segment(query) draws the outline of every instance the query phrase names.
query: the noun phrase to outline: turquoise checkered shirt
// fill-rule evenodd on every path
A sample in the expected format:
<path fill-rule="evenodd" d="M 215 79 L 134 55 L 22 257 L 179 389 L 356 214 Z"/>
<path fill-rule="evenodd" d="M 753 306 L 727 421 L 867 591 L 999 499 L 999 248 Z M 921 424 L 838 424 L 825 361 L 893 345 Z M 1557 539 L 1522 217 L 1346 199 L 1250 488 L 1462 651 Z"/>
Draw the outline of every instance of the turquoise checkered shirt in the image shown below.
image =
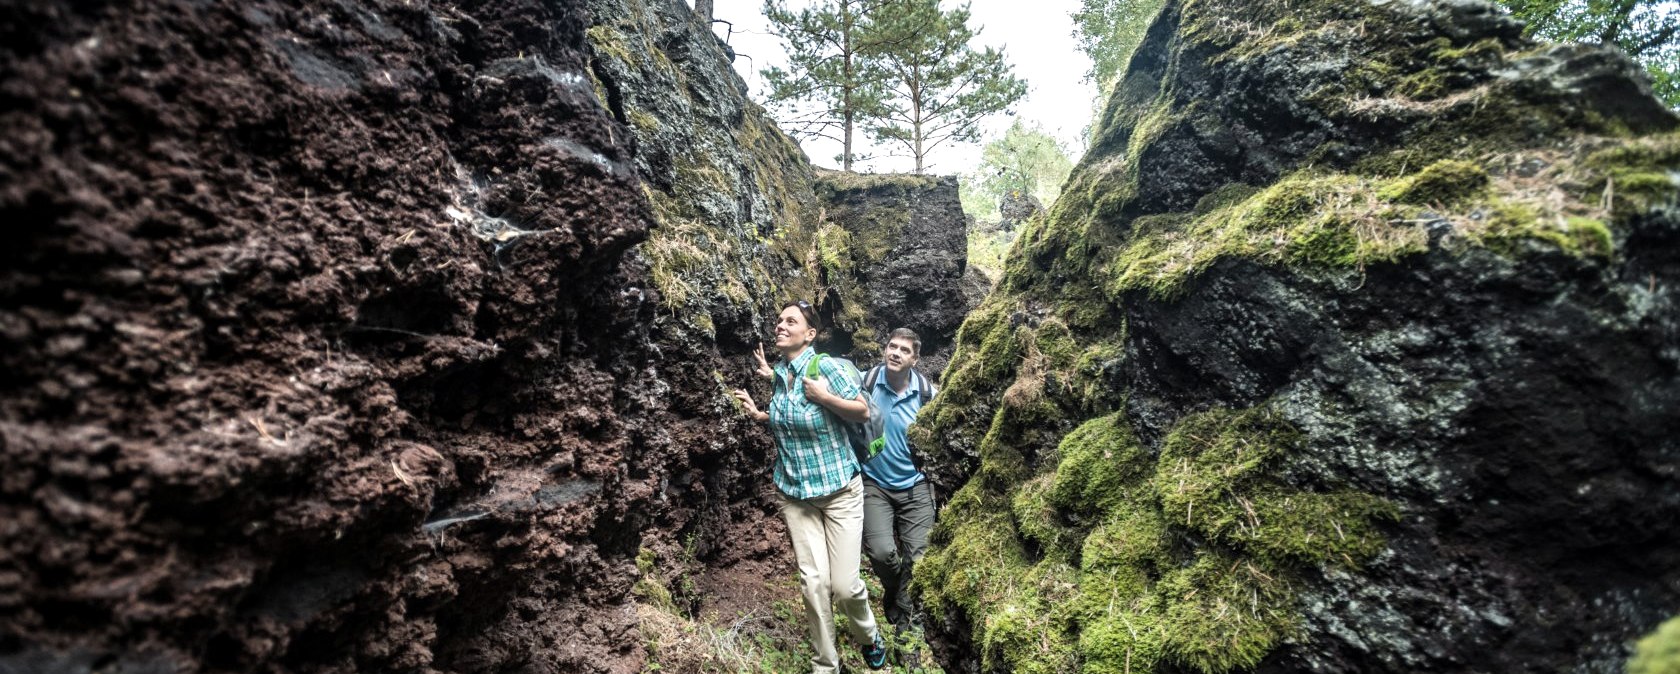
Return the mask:
<path fill-rule="evenodd" d="M 773 395 L 769 407 L 770 427 L 778 448 L 777 460 L 773 470 L 774 481 L 781 492 L 791 498 L 808 499 L 831 494 L 842 488 L 860 471 L 839 417 L 820 405 L 807 400 L 804 392 L 803 375 L 816 352 L 808 346 L 789 365 L 784 358 L 774 366 L 775 380 Z M 820 371 L 831 392 L 844 399 L 856 399 L 861 391 L 856 373 L 829 358 L 821 360 Z"/>

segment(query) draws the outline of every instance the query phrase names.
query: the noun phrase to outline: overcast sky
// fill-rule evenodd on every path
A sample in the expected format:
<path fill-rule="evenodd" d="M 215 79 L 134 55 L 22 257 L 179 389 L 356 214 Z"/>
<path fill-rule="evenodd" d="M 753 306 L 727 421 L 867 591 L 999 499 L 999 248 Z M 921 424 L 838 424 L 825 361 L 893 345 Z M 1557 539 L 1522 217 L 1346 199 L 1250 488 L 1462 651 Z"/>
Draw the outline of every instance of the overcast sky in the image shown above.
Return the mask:
<path fill-rule="evenodd" d="M 1074 150 L 1091 115 L 1095 86 L 1083 79 L 1091 61 L 1076 46 L 1071 15 L 1078 7 L 1078 0 L 972 0 L 970 25 L 979 29 L 978 44 L 1002 47 L 1017 76 L 1027 80 L 1029 93 L 1013 112 L 1025 121 L 1036 121 Z M 730 43 L 740 55 L 733 64 L 751 88 L 754 99 L 764 103 L 764 82 L 758 71 L 769 65 L 786 65 L 784 48 L 770 32 L 762 11 L 763 0 L 716 0 L 714 17 L 734 23 Z M 979 162 L 979 144 L 968 146 L 941 146 L 928 157 L 928 172 L 944 174 L 967 172 Z M 815 138 L 801 143 L 815 165 L 835 167 L 840 144 Z M 908 171 L 914 168 L 913 158 L 891 157 L 853 165 L 856 171 Z M 998 136 L 1012 123 L 1010 115 L 998 115 L 984 123 L 987 139 Z M 807 6 L 810 0 L 788 0 L 791 7 Z M 713 26 L 721 36 L 731 29 L 722 23 Z M 946 0 L 945 7 L 956 6 L 952 0 Z"/>

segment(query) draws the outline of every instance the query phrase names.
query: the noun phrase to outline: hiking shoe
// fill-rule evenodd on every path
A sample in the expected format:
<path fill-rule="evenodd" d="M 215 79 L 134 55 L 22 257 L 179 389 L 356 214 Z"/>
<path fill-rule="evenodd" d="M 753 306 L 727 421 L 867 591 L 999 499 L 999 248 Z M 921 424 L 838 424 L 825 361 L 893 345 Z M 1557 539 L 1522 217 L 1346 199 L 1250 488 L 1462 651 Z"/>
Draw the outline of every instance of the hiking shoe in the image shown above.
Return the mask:
<path fill-rule="evenodd" d="M 879 669 L 885 666 L 886 661 L 887 651 L 879 630 L 874 636 L 870 645 L 866 646 L 861 649 L 867 665 L 872 669 Z"/>

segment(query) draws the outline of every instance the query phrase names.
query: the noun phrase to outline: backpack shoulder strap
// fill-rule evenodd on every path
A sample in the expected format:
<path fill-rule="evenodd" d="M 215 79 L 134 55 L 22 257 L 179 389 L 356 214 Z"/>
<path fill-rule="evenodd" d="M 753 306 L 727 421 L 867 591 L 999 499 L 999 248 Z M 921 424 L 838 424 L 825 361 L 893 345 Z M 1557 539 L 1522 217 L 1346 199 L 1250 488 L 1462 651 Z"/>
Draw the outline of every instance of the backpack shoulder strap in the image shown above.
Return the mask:
<path fill-rule="evenodd" d="M 937 394 L 937 389 L 926 376 L 923 372 L 915 371 L 919 382 L 919 394 L 921 398 L 921 402 L 924 404 L 931 400 Z"/>
<path fill-rule="evenodd" d="M 821 361 L 829 356 L 825 353 L 819 352 L 812 357 L 807 366 L 805 376 L 808 378 L 820 378 L 821 374 Z"/>
<path fill-rule="evenodd" d="M 865 392 L 873 391 L 874 386 L 877 381 L 884 366 L 879 363 L 869 369 L 862 381 L 862 386 Z"/>

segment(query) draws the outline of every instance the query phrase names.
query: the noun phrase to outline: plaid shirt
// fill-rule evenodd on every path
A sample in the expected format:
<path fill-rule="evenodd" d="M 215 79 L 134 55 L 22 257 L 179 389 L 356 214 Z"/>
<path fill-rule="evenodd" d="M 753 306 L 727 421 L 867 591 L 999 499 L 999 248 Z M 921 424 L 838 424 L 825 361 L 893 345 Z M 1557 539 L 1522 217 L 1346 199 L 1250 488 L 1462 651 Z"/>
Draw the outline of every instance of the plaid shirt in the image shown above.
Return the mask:
<path fill-rule="evenodd" d="M 777 460 L 773 470 L 774 481 L 781 492 L 794 499 L 809 499 L 833 493 L 844 487 L 858 472 L 859 468 L 843 427 L 832 412 L 805 397 L 803 375 L 816 352 L 807 346 L 790 364 L 784 359 L 776 363 L 773 395 L 769 407 L 770 427 L 778 448 Z M 856 399 L 860 393 L 860 384 L 853 373 L 830 357 L 820 362 L 820 372 L 832 393 L 846 400 Z"/>

